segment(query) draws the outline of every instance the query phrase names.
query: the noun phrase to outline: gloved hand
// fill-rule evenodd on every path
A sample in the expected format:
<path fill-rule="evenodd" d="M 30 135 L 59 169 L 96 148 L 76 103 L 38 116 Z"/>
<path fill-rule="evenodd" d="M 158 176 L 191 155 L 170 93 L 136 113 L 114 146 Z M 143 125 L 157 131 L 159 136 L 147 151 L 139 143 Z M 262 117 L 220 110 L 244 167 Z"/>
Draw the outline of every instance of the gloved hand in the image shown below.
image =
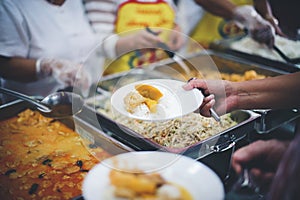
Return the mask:
<path fill-rule="evenodd" d="M 245 6 L 238 6 L 234 11 L 234 18 L 238 23 L 238 25 L 249 30 L 250 34 L 251 37 L 255 40 L 261 43 L 264 43 L 271 48 L 272 46 L 273 48 L 275 33 L 273 26 L 267 21 L 260 16 L 256 11 L 253 6 L 247 5 L 243 5 Z"/>
<path fill-rule="evenodd" d="M 37 75 L 40 79 L 41 78 L 49 76 L 53 76 L 56 80 L 64 86 L 64 87 L 73 86 L 80 89 L 82 93 L 83 94 L 87 94 L 92 83 L 91 75 L 85 70 L 83 65 L 78 63 L 74 63 L 68 60 L 60 60 L 54 59 L 44 58 L 42 59 L 38 59 L 36 62 L 36 67 Z"/>
<path fill-rule="evenodd" d="M 170 30 L 169 38 L 168 38 L 166 43 L 170 49 L 170 50 L 175 51 L 179 50 L 184 44 L 184 40 L 183 35 L 181 29 L 177 24 L 171 32 Z"/>
<path fill-rule="evenodd" d="M 153 48 L 157 47 L 157 44 L 162 41 L 159 36 L 159 35 L 161 32 L 161 30 L 156 30 L 156 35 L 152 34 L 147 31 L 143 29 L 139 31 L 134 34 L 133 34 L 130 36 L 134 38 L 134 43 L 133 45 L 135 49 Z"/>

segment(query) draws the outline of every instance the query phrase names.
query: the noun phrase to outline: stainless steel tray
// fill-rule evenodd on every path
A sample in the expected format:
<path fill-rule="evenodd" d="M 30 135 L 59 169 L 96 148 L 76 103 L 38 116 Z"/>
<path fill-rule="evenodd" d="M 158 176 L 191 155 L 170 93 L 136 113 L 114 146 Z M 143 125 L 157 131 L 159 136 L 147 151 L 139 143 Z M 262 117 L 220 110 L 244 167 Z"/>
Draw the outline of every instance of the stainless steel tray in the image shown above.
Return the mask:
<path fill-rule="evenodd" d="M 295 132 L 296 126 L 295 122 L 300 116 L 300 111 L 297 109 L 276 109 L 272 110 L 253 110 L 256 112 L 260 114 L 261 116 L 259 120 L 258 119 L 255 125 L 255 128 L 258 134 L 267 134 L 277 130 L 278 129 L 288 129 L 288 132 Z"/>
<path fill-rule="evenodd" d="M 121 142 L 132 148 L 136 150 L 158 150 L 171 152 L 176 153 L 180 153 L 187 156 L 197 160 L 205 156 L 215 152 L 221 152 L 226 150 L 234 146 L 236 142 L 246 137 L 248 133 L 254 130 L 256 120 L 261 116 L 254 112 L 246 110 L 240 110 L 232 112 L 231 115 L 232 119 L 238 124 L 212 136 L 206 139 L 189 146 L 182 148 L 172 148 L 163 146 L 152 140 L 144 137 L 139 133 L 107 116 L 107 115 L 101 112 L 98 108 L 103 108 L 105 105 L 98 105 L 96 106 L 92 104 L 88 109 L 90 109 L 96 113 L 98 121 L 101 127 L 106 133 L 115 138 Z M 109 99 L 109 97 L 98 97 L 102 100 L 101 102 L 103 103 Z"/>
<path fill-rule="evenodd" d="M 148 79 L 155 79 L 153 78 L 160 79 L 171 79 L 173 78 L 165 74 L 158 71 L 155 71 L 150 68 L 137 68 L 128 71 L 114 74 L 105 76 L 100 79 L 97 85 L 97 87 L 96 91 L 99 93 L 104 94 L 111 91 L 116 87 L 120 87 L 127 84 L 138 81 Z"/>
<path fill-rule="evenodd" d="M 267 76 L 275 76 L 288 73 L 287 71 L 270 66 L 258 63 L 239 57 L 212 50 L 208 50 L 192 54 L 187 55 L 184 61 L 189 68 L 190 66 L 191 74 L 189 75 L 185 74 L 185 73 L 178 65 L 178 64 L 171 60 L 165 60 L 159 63 L 150 65 L 153 70 L 164 74 L 173 78 L 182 80 L 186 80 L 194 76 L 198 77 L 207 78 L 213 78 L 217 79 L 221 78 L 220 73 L 225 73 L 230 74 L 234 73 L 243 75 L 247 71 L 251 70 L 255 70 L 259 74 Z"/>
<path fill-rule="evenodd" d="M 72 117 L 62 119 L 58 120 L 63 123 L 81 135 L 85 139 L 90 143 L 86 145 L 88 149 L 90 144 L 93 147 L 97 146 L 100 147 L 111 155 L 115 155 L 126 152 L 133 151 L 133 149 L 127 146 L 103 132 L 96 124 L 87 123 L 86 120 L 90 118 L 93 114 L 90 109 L 86 109 L 85 106 L 82 111 L 79 115 Z M 26 109 L 31 108 L 29 109 L 36 110 L 31 104 L 21 100 L 17 100 L 0 106 L 0 120 L 4 120 L 14 116 Z"/>
<path fill-rule="evenodd" d="M 288 72 L 296 72 L 300 70 L 300 62 L 299 64 L 295 64 L 279 61 L 266 58 L 258 55 L 254 55 L 239 51 L 230 48 L 231 44 L 241 38 L 232 38 L 230 39 L 226 39 L 213 42 L 210 46 L 210 48 L 216 51 L 231 55 L 236 57 L 241 58 L 260 64 L 272 67 L 281 70 Z"/>

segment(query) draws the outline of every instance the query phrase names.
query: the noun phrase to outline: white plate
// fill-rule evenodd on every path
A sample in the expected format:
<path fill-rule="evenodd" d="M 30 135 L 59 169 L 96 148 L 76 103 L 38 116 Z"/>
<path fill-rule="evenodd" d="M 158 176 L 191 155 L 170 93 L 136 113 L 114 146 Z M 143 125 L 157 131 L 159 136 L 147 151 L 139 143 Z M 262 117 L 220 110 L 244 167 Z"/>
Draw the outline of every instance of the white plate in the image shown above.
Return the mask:
<path fill-rule="evenodd" d="M 183 90 L 182 86 L 187 83 L 180 81 L 176 80 L 162 79 L 149 79 L 128 84 L 116 90 L 112 95 L 111 100 L 111 104 L 114 109 L 121 114 L 132 118 L 144 120 L 159 121 L 164 120 L 168 120 L 182 116 L 193 112 L 199 108 L 202 103 L 203 99 L 203 95 L 198 89 L 194 89 L 189 91 Z M 157 112 L 153 113 L 138 112 L 133 114 L 127 111 L 124 104 L 124 99 L 126 95 L 130 92 L 135 91 L 135 86 L 139 84 L 147 84 L 157 88 L 163 93 L 163 97 L 159 101 L 157 105 Z"/>
<path fill-rule="evenodd" d="M 112 168 L 116 168 L 124 170 L 128 169 L 129 170 L 137 169 L 146 172 L 155 172 L 161 174 L 162 177 L 168 181 L 178 184 L 186 189 L 192 196 L 194 200 L 198 200 L 202 199 L 209 200 L 220 200 L 224 199 L 224 190 L 222 182 L 216 174 L 209 168 L 205 165 L 188 157 L 177 154 L 164 152 L 148 151 L 141 151 L 139 152 L 134 152 L 124 153 L 105 160 L 93 167 L 86 176 L 83 183 L 83 196 L 85 200 L 107 200 L 108 193 L 111 189 L 109 178 L 109 173 Z M 117 162 L 119 166 L 115 166 Z"/>

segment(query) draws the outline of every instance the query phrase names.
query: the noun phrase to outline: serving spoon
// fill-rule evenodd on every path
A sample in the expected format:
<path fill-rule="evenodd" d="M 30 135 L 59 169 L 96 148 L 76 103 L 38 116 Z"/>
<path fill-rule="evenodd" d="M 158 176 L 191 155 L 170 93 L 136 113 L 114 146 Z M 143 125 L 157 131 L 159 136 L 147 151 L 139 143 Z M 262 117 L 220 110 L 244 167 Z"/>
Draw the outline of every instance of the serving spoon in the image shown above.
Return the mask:
<path fill-rule="evenodd" d="M 80 95 L 70 92 L 56 92 L 49 95 L 40 101 L 24 94 L 11 90 L 1 87 L 0 88 L 0 92 L 13 96 L 26 101 L 36 106 L 39 111 L 44 115 L 48 117 L 57 118 L 63 118 L 71 116 L 76 114 L 80 112 L 82 109 L 84 102 Z"/>

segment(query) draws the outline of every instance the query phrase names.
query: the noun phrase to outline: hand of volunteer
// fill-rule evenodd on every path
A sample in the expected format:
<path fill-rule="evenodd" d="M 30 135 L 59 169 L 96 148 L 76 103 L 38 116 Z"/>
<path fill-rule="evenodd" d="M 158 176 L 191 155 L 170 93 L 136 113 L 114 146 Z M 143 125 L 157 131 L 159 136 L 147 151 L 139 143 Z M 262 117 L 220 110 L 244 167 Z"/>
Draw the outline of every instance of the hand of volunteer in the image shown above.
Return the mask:
<path fill-rule="evenodd" d="M 141 50 L 151 48 L 157 48 L 159 42 L 162 42 L 160 38 L 159 37 L 160 31 L 156 31 L 158 35 L 152 34 L 144 29 L 127 35 L 121 36 L 118 40 L 116 44 L 116 54 L 119 55 L 130 52 L 136 50 Z"/>
<path fill-rule="evenodd" d="M 38 61 L 39 63 L 37 67 L 38 72 L 38 76 L 43 77 L 49 76 L 53 76 L 57 81 L 64 85 L 64 87 L 73 86 L 75 86 L 83 91 L 87 91 L 91 85 L 91 75 L 87 73 L 88 72 L 84 70 L 84 68 L 81 64 L 75 63 L 72 62 L 67 60 L 63 60 L 51 59 L 46 58 Z"/>
<path fill-rule="evenodd" d="M 217 113 L 221 115 L 231 111 L 234 110 L 234 109 L 236 105 L 236 101 L 235 94 L 231 85 L 229 81 L 221 80 L 208 80 L 198 79 L 194 79 L 192 80 L 191 80 L 185 85 L 182 87 L 186 90 L 192 90 L 193 88 L 197 88 L 201 89 L 204 94 L 205 98 L 204 97 L 203 102 L 199 109 L 201 115 L 208 117 L 212 116 L 211 115 L 209 110 L 213 107 Z"/>
<path fill-rule="evenodd" d="M 156 31 L 157 33 L 157 35 L 152 34 L 148 32 L 145 30 L 141 30 L 136 33 L 129 36 L 127 36 L 128 42 L 132 41 L 132 50 L 148 48 L 156 48 L 158 43 L 161 42 L 162 42 L 158 35 L 160 34 L 160 31 Z"/>
<path fill-rule="evenodd" d="M 166 44 L 167 44 L 170 49 L 170 50 L 175 51 L 179 50 L 183 45 L 184 43 L 183 33 L 182 35 L 181 30 L 179 26 L 177 26 L 172 30 L 174 31 L 171 31 L 169 38 Z"/>
<path fill-rule="evenodd" d="M 232 159 L 232 166 L 238 175 L 242 172 L 243 167 L 247 167 L 257 183 L 262 187 L 266 187 L 265 190 L 269 186 L 272 180 L 282 158 L 290 142 L 281 141 L 273 139 L 265 141 L 260 140 L 252 143 L 246 146 L 239 149 L 233 154 Z"/>
<path fill-rule="evenodd" d="M 298 130 L 294 137 L 292 140 L 279 165 L 270 190 L 268 194 L 268 199 L 276 200 L 289 199 L 299 199 L 300 192 L 299 189 L 300 160 L 299 153 L 300 151 L 299 147 L 300 141 L 300 135 Z M 298 126 L 300 121 L 298 119 Z"/>
<path fill-rule="evenodd" d="M 245 6 L 239 6 L 235 8 L 234 13 L 234 18 L 241 26 L 245 26 L 249 31 L 250 32 L 250 36 L 255 40 L 261 43 L 264 43 L 270 47 L 272 47 L 274 43 L 275 32 L 273 26 L 267 21 L 260 16 L 256 11 L 253 6 L 247 5 L 243 5 Z"/>
<path fill-rule="evenodd" d="M 283 33 L 283 32 L 279 26 L 279 22 L 278 21 L 275 17 L 268 15 L 263 18 L 270 23 L 273 27 L 275 31 L 276 34 L 283 37 L 287 37 L 287 35 Z"/>

